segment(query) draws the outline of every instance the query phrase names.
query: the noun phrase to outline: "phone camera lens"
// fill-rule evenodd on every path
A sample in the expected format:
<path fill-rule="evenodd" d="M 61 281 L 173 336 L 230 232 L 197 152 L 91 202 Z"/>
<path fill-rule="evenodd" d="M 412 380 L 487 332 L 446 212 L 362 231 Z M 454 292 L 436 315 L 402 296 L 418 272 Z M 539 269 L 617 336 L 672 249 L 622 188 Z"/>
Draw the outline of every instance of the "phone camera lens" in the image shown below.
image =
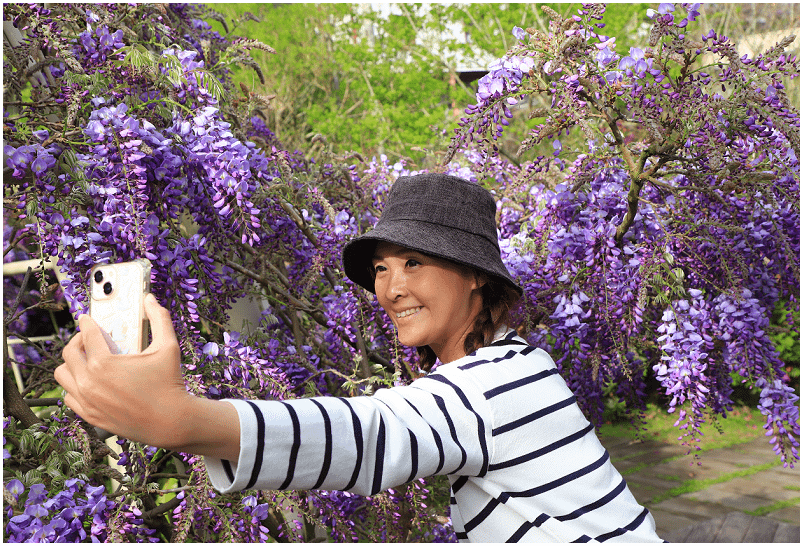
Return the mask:
<path fill-rule="evenodd" d="M 103 290 L 104 294 L 109 295 L 112 291 L 112 286 L 110 282 L 106 282 L 103 286 Z"/>
<path fill-rule="evenodd" d="M 103 274 L 101 270 L 97 270 L 94 274 L 94 279 L 96 283 L 101 283 L 103 280 Z"/>

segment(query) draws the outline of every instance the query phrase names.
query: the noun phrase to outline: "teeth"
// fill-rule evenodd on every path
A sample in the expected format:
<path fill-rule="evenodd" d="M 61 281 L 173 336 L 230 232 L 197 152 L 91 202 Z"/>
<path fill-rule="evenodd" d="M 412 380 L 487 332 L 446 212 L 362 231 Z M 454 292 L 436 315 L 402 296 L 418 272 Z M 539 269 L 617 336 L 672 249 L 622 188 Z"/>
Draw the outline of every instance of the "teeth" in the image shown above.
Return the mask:
<path fill-rule="evenodd" d="M 397 318 L 403 318 L 414 314 L 421 310 L 421 306 L 416 308 L 410 309 L 397 314 L 396 315 Z"/>

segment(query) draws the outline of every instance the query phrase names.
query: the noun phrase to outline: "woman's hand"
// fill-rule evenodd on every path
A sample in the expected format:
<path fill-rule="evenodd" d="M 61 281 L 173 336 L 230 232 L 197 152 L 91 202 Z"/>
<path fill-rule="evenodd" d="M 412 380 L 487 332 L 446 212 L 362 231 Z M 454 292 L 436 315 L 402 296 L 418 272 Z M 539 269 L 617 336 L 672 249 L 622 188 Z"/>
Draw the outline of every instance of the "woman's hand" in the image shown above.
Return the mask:
<path fill-rule="evenodd" d="M 65 403 L 87 422 L 125 438 L 160 447 L 237 460 L 239 449 L 238 415 L 232 404 L 195 397 L 186 391 L 180 365 L 180 349 L 168 311 L 158 304 L 154 296 L 148 295 L 145 300 L 145 311 L 149 319 L 153 338 L 152 343 L 140 354 L 112 355 L 97 323 L 86 314 L 79 318 L 80 331 L 63 350 L 64 363 L 55 370 L 55 378 L 66 391 Z"/>

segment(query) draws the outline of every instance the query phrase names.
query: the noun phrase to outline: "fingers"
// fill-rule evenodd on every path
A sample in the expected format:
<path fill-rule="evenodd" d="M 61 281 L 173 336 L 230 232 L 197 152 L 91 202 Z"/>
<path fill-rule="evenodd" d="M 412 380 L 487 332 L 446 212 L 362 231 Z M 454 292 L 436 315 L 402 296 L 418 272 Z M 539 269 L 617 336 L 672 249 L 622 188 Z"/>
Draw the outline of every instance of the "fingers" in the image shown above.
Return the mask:
<path fill-rule="evenodd" d="M 67 392 L 64 398 L 64 403 L 79 416 L 84 416 L 84 411 L 82 407 L 78 402 L 72 395 Z"/>
<path fill-rule="evenodd" d="M 97 415 L 93 415 L 79 402 L 77 398 L 68 393 L 64 396 L 64 404 L 74 412 L 78 416 L 89 424 L 99 427 L 108 426 L 101 421 L 101 417 Z"/>
<path fill-rule="evenodd" d="M 67 393 L 77 393 L 77 385 L 73 375 L 68 367 L 70 365 L 66 363 L 65 364 L 59 365 L 54 372 L 54 377 L 55 379 Z"/>
<path fill-rule="evenodd" d="M 83 332 L 80 331 L 75 334 L 62 351 L 62 355 L 66 363 L 70 362 L 75 358 L 83 354 L 85 350 Z"/>
<path fill-rule="evenodd" d="M 150 322 L 150 327 L 153 339 L 151 345 L 148 347 L 147 352 L 166 346 L 177 344 L 177 340 L 171 318 L 168 310 L 160 305 L 153 294 L 148 294 L 145 299 L 144 304 L 145 312 Z"/>
<path fill-rule="evenodd" d="M 80 373 L 80 368 L 85 368 L 86 364 L 83 337 L 84 333 L 82 331 L 75 334 L 69 342 L 64 348 L 62 352 L 64 363 L 58 366 L 54 372 L 54 377 L 59 384 L 67 391 L 76 392 L 76 385 L 74 377 L 74 373 Z"/>
<path fill-rule="evenodd" d="M 104 356 L 110 355 L 111 353 L 102 331 L 98 324 L 87 313 L 79 317 L 78 321 L 81 332 L 81 336 L 77 336 L 69 343 L 68 348 L 75 340 L 82 345 L 80 349 L 85 352 L 87 361 L 95 360 Z"/>
<path fill-rule="evenodd" d="M 63 350 L 62 355 L 64 359 L 64 363 L 58 366 L 54 371 L 54 378 L 61 386 L 65 390 L 64 402 L 68 407 L 80 415 L 83 415 L 83 408 L 75 397 L 80 393 L 76 379 L 76 374 L 85 373 L 86 361 L 84 353 L 83 336 L 82 330 L 74 336 Z"/>

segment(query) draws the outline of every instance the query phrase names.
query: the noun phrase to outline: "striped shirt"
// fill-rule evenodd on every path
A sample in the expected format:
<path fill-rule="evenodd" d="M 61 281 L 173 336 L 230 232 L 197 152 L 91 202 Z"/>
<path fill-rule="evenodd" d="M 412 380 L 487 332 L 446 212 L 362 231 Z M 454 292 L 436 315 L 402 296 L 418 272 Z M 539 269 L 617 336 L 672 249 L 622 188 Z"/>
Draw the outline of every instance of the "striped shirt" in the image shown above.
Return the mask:
<path fill-rule="evenodd" d="M 375 395 L 350 398 L 322 397 L 282 401 L 232 401 L 240 418 L 241 446 L 238 462 L 205 458 L 212 485 L 222 493 L 246 489 L 311 489 L 342 490 L 369 495 L 427 476 L 446 474 L 451 482 L 451 520 L 459 541 L 486 542 L 659 541 L 652 515 L 635 500 L 622 476 L 617 472 L 547 352 L 530 346 L 514 332 L 506 329 L 493 344 L 441 367 L 409 385 L 379 390 Z"/>

